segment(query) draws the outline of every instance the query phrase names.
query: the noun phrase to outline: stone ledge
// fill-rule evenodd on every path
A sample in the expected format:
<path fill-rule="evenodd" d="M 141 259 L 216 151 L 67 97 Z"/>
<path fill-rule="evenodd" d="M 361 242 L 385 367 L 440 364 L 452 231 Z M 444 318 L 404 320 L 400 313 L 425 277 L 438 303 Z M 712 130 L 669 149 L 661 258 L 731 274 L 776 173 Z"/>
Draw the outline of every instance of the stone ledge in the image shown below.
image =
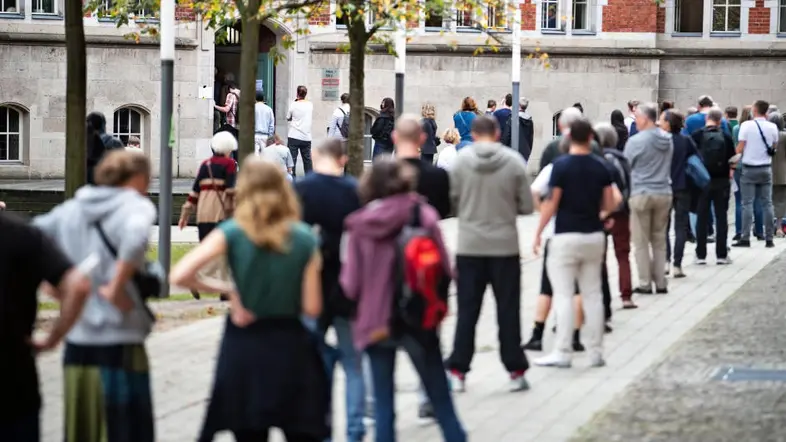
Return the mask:
<path fill-rule="evenodd" d="M 541 53 L 546 53 L 552 56 L 575 56 L 647 58 L 676 58 L 691 57 L 708 58 L 713 57 L 736 58 L 786 58 L 786 49 L 739 49 L 725 48 L 721 49 L 679 48 L 625 48 L 603 47 L 549 47 L 544 45 L 540 47 Z M 479 46 L 452 46 L 445 44 L 407 44 L 407 52 L 420 54 L 437 53 L 441 54 L 450 53 L 465 55 L 474 53 Z M 341 52 L 345 45 L 331 42 L 310 43 L 311 52 Z M 481 56 L 501 56 L 509 54 L 512 50 L 508 47 L 497 47 L 495 51 L 487 49 Z M 369 45 L 370 52 L 378 54 L 387 52 L 383 45 Z M 534 52 L 523 49 L 522 53 L 526 55 Z"/>
<path fill-rule="evenodd" d="M 38 44 L 65 44 L 66 40 L 64 34 L 42 34 L 7 32 L 0 32 L 0 44 L 5 43 Z M 88 35 L 85 35 L 86 43 L 91 46 L 143 46 L 147 47 L 152 46 L 158 47 L 160 42 L 156 39 L 148 37 L 141 37 L 138 42 L 132 39 L 125 38 L 124 36 L 100 35 Z M 192 39 L 176 38 L 175 43 L 177 49 L 194 50 L 199 46 L 198 41 Z"/>

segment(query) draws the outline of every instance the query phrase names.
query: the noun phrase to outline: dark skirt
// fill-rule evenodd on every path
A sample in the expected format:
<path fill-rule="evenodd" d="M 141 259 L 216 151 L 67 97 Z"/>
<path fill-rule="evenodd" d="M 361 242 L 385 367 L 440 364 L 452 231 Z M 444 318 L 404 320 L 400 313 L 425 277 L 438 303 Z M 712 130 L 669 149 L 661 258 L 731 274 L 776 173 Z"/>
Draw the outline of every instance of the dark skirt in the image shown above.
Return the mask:
<path fill-rule="evenodd" d="M 286 319 L 261 319 L 245 328 L 236 327 L 228 317 L 217 363 L 213 390 L 199 441 L 211 441 L 216 432 L 227 430 L 234 432 L 265 431 L 274 427 L 286 431 L 325 440 L 331 434 L 329 408 L 330 388 L 325 367 L 320 355 L 317 337 L 309 332 L 298 318 Z"/>
<path fill-rule="evenodd" d="M 140 344 L 97 346 L 87 346 L 68 343 L 65 348 L 64 363 L 65 408 L 65 442 L 154 442 L 154 422 L 148 361 L 144 345 Z"/>

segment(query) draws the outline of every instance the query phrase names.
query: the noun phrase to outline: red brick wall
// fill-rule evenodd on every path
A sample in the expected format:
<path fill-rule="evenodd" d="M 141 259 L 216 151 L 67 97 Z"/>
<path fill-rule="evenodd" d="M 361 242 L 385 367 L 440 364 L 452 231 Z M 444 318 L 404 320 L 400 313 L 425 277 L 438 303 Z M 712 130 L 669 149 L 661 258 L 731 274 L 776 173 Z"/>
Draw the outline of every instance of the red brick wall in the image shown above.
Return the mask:
<path fill-rule="evenodd" d="M 521 16 L 522 30 L 527 30 L 531 31 L 536 29 L 536 19 L 537 5 L 533 3 L 533 0 L 524 0 L 520 6 L 521 12 Z"/>
<path fill-rule="evenodd" d="M 194 21 L 196 18 L 196 14 L 195 10 L 191 7 L 182 5 L 176 5 L 175 13 L 175 17 L 176 21 Z"/>
<path fill-rule="evenodd" d="M 656 28 L 656 32 L 661 33 L 665 33 L 665 25 L 666 9 L 663 7 L 657 7 Z"/>
<path fill-rule="evenodd" d="M 329 26 L 331 23 L 330 7 L 329 3 L 319 5 L 316 10 L 312 11 L 309 15 L 308 23 L 312 26 Z"/>
<path fill-rule="evenodd" d="M 656 32 L 657 26 L 658 5 L 652 0 L 609 0 L 608 5 L 604 7 L 603 16 L 603 32 Z"/>
<path fill-rule="evenodd" d="M 750 9 L 749 12 L 748 33 L 753 34 L 769 34 L 770 30 L 770 17 L 771 9 L 764 7 L 764 0 L 757 0 L 755 3 L 755 7 Z"/>

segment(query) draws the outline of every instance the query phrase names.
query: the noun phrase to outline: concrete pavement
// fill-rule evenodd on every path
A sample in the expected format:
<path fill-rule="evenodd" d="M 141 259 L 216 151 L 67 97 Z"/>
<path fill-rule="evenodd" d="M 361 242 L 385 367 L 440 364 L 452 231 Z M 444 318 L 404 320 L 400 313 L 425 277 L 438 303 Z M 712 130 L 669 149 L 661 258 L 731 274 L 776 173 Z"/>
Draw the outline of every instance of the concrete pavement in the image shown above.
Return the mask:
<path fill-rule="evenodd" d="M 777 241 L 775 249 L 765 249 L 763 243 L 755 243 L 752 249 L 732 250 L 734 262 L 731 266 L 715 266 L 713 258 L 707 266 L 690 265 L 694 254 L 692 245 L 688 245 L 685 258 L 687 279 L 669 281 L 670 294 L 636 298 L 640 309 L 623 312 L 616 293 L 614 301 L 613 333 L 605 337 L 607 368 L 589 369 L 586 355 L 578 355 L 574 360 L 574 368 L 566 370 L 533 367 L 527 375 L 533 387 L 529 392 L 512 394 L 505 390 L 507 377 L 497 355 L 496 326 L 493 301 L 487 298 L 478 326 L 476 354 L 467 382 L 467 392 L 455 396 L 460 416 L 472 440 L 511 442 L 557 442 L 567 440 L 649 367 L 661 359 L 672 345 L 786 248 L 786 241 Z M 158 440 L 162 442 L 181 442 L 195 439 L 205 410 L 224 318 L 215 318 L 153 335 L 148 342 L 153 371 L 154 393 Z M 441 440 L 436 425 L 422 425 L 417 419 L 416 377 L 407 357 L 400 357 L 397 373 L 398 394 L 396 399 L 399 441 L 414 442 Z M 520 242 L 522 254 L 522 331 L 524 341 L 529 337 L 540 276 L 541 261 L 532 255 L 531 248 L 536 216 L 527 216 L 519 219 Z M 39 362 L 45 403 L 43 414 L 43 441 L 61 441 L 62 405 L 62 378 L 59 353 L 42 357 Z M 336 384 L 335 442 L 344 441 L 343 380 L 339 373 Z M 456 241 L 456 220 L 445 220 L 442 226 L 448 247 L 453 249 Z M 447 318 L 443 331 L 444 349 L 450 350 L 456 317 Z M 611 252 L 608 257 L 612 286 L 616 287 L 616 264 Z M 548 349 L 554 335 L 547 333 Z M 233 440 L 224 436 L 218 440 Z"/>

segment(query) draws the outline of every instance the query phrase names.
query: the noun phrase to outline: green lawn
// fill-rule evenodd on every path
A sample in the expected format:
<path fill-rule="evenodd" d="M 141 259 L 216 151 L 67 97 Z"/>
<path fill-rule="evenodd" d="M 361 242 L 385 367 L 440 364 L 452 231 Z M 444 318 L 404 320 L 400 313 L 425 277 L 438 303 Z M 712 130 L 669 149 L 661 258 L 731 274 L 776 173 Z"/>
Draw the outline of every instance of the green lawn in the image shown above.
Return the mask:
<path fill-rule="evenodd" d="M 197 244 L 187 243 L 173 243 L 171 247 L 171 257 L 170 261 L 172 267 L 186 254 L 194 248 Z M 158 245 L 151 245 L 147 253 L 147 259 L 153 261 L 158 260 Z"/>

